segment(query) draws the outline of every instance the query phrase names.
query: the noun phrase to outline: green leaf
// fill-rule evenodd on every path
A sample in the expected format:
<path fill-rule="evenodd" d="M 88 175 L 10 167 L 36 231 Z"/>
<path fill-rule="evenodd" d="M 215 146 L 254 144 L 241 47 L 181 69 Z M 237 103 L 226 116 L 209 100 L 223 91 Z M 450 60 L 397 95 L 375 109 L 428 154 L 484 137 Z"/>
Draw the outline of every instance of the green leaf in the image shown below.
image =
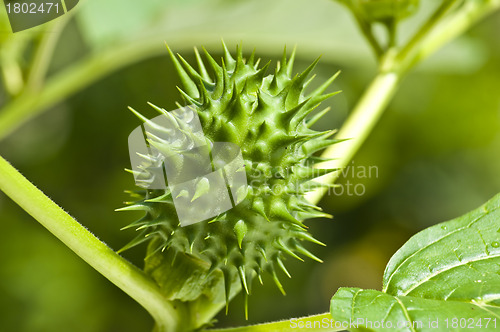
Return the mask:
<path fill-rule="evenodd" d="M 393 296 L 376 290 L 364 290 L 357 288 L 341 288 L 334 296 L 331 302 L 331 310 L 333 318 L 338 324 L 350 329 L 365 328 L 372 331 L 428 331 L 436 332 L 469 330 L 470 331 L 496 331 L 500 324 L 500 308 L 480 305 L 466 302 L 433 300 L 407 296 Z"/>
<path fill-rule="evenodd" d="M 383 280 L 383 291 L 393 295 L 406 295 L 436 299 L 467 301 L 471 300 L 488 302 L 489 304 L 500 305 L 500 194 L 479 208 L 459 218 L 433 226 L 415 235 L 401 248 L 396 252 L 387 265 Z"/>
<path fill-rule="evenodd" d="M 408 331 L 443 331 L 473 329 L 479 329 L 483 331 L 493 331 L 500 322 L 500 194 L 482 206 L 459 218 L 433 226 L 413 236 L 391 259 L 387 265 L 383 280 L 383 291 L 365 290 L 354 288 L 342 288 L 332 297 L 331 310 L 333 318 L 339 321 L 360 320 L 356 327 L 363 327 L 375 331 L 386 330 L 387 326 L 380 325 L 382 321 L 392 321 L 392 329 Z M 413 326 L 397 328 L 397 323 L 410 322 Z M 378 327 L 374 325 L 369 325 L 369 321 L 379 323 Z M 437 321 L 436 326 L 430 326 L 429 322 Z M 485 326 L 489 318 L 490 324 Z"/>

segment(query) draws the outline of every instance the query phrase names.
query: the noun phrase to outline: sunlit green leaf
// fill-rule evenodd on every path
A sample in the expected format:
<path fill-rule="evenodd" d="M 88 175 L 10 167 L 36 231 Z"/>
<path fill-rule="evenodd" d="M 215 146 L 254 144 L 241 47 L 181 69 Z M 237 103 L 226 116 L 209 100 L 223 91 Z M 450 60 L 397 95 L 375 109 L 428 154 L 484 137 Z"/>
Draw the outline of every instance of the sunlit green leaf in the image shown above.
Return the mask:
<path fill-rule="evenodd" d="M 406 295 L 436 299 L 448 300 L 469 301 L 473 300 L 487 303 L 491 305 L 500 305 L 500 194 L 481 207 L 459 218 L 433 226 L 415 235 L 401 248 L 394 255 L 386 267 L 383 290 L 389 294 L 396 295 Z"/>
<path fill-rule="evenodd" d="M 496 330 L 496 325 L 500 321 L 500 196 L 499 194 L 483 206 L 459 218 L 433 226 L 415 235 L 401 248 L 395 254 L 387 265 L 383 282 L 383 292 L 353 288 L 342 288 L 334 296 L 331 303 L 332 318 L 341 321 L 358 321 L 357 325 L 378 332 L 391 327 L 403 331 L 449 331 L 469 328 L 490 331 Z M 391 326 L 383 325 L 383 321 L 390 322 Z M 377 322 L 378 326 L 369 322 Z M 485 325 L 489 319 L 489 326 Z"/>
<path fill-rule="evenodd" d="M 433 300 L 407 296 L 393 296 L 376 290 L 364 290 L 357 288 L 341 288 L 332 299 L 331 306 L 332 315 L 339 325 L 343 323 L 345 328 L 365 328 L 372 331 L 431 331 L 435 332 L 471 330 L 469 331 L 496 331 L 500 324 L 500 307 L 486 306 L 466 302 Z"/>

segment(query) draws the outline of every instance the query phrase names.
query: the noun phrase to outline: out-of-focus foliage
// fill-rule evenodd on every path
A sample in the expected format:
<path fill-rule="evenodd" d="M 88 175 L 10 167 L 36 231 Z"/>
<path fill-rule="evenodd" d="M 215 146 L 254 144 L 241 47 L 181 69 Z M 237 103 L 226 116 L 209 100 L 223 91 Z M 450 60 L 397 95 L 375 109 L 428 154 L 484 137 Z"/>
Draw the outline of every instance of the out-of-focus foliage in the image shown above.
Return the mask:
<path fill-rule="evenodd" d="M 399 20 L 407 17 L 416 12 L 418 8 L 419 0 L 336 0 L 344 4 L 356 12 L 360 16 L 369 22 L 385 22 L 392 19 Z"/>
<path fill-rule="evenodd" d="M 151 41 L 151 55 L 162 55 L 137 62 L 80 91 L 22 127 L 0 143 L 0 152 L 40 188 L 114 249 L 120 248 L 134 235 L 133 231 L 117 231 L 136 218 L 113 212 L 128 197 L 121 191 L 134 185 L 122 168 L 129 167 L 127 137 L 137 122 L 127 109 L 128 105 L 142 105 L 147 101 L 172 109 L 180 98 L 175 86 L 179 84 L 163 45 L 164 41 L 185 55 L 195 45 L 217 50 L 222 37 L 232 50 L 241 41 L 247 50 L 255 47 L 268 58 L 278 61 L 284 44 L 297 46 L 297 71 L 302 70 L 311 59 L 323 54 L 318 70 L 318 82 L 341 67 L 342 73 L 334 87 L 345 91 L 330 102 L 333 109 L 317 129 L 338 128 L 374 73 L 372 56 L 345 8 L 329 0 L 226 0 L 154 1 L 148 2 L 88 0 L 80 3 L 74 10 L 76 17 L 68 22 L 56 47 L 49 70 L 50 77 L 91 55 L 103 56 L 110 50 L 125 45 L 143 45 L 146 40 Z M 333 193 L 320 204 L 335 219 L 309 222 L 310 231 L 329 246 L 316 252 L 326 263 L 289 262 L 292 279 L 286 280 L 287 296 L 283 297 L 269 279 L 264 278 L 264 287 L 255 287 L 249 302 L 250 323 L 328 311 L 330 296 L 341 286 L 380 289 L 384 266 L 393 253 L 414 233 L 437 222 L 465 213 L 500 191 L 500 95 L 500 46 L 496 32 L 500 30 L 499 14 L 489 18 L 428 60 L 404 81 L 392 104 L 354 161 L 353 166 L 377 166 L 378 172 L 365 177 L 347 172 L 339 183 L 347 190 L 347 181 L 365 186 L 362 196 Z M 0 224 L 2 228 L 0 279 L 0 331 L 147 331 L 152 323 L 146 312 L 68 250 L 12 202 L 0 193 Z M 27 38 L 27 48 L 18 57 L 21 71 L 26 75 L 42 28 L 14 34 L 0 26 L 0 53 L 13 49 L 6 44 Z M 406 38 L 435 4 L 431 1 L 421 1 L 421 7 L 415 15 L 402 22 L 400 38 Z M 220 315 L 221 326 L 244 323 L 242 297 L 237 297 L 230 307 L 229 316 Z M 2 79 L 0 86 L 0 117 L 4 106 L 17 96 L 8 92 Z M 141 267 L 145 248 L 138 247 L 124 255 Z M 0 67 L 5 69 L 6 63 L 1 57 Z"/>

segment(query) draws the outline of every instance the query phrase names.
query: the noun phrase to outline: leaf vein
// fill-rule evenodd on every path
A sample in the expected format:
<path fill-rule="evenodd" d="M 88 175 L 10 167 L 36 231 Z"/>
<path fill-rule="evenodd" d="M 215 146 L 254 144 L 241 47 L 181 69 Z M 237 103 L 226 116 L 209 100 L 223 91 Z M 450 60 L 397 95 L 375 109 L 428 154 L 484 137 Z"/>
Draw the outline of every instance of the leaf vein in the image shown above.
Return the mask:
<path fill-rule="evenodd" d="M 500 315 L 484 307 L 488 306 L 486 305 L 481 305 L 473 302 L 474 305 L 494 316 L 500 318 Z"/>
<path fill-rule="evenodd" d="M 415 284 L 406 291 L 401 294 L 406 296 L 411 292 L 431 279 L 439 275 L 440 274 L 458 267 L 464 266 L 474 262 L 477 262 L 485 260 L 490 259 L 500 258 L 500 251 L 498 254 L 494 255 L 484 256 L 477 259 L 476 258 L 456 264 L 452 265 L 445 269 L 440 270 L 435 273 L 428 276 L 423 279 L 419 282 Z"/>
<path fill-rule="evenodd" d="M 354 295 L 352 299 L 351 314 L 351 316 L 354 320 L 354 312 L 355 304 L 355 300 L 357 296 L 362 290 L 363 289 L 358 289 Z"/>
<path fill-rule="evenodd" d="M 413 327 L 413 321 L 410 317 L 408 312 L 406 308 L 403 304 L 398 297 L 394 296 L 394 297 L 401 307 L 403 311 L 403 313 L 407 320 L 410 324 L 408 324 L 411 331 L 417 332 L 416 331 Z"/>
<path fill-rule="evenodd" d="M 389 277 L 387 284 L 383 287 L 382 292 L 386 292 L 394 276 L 397 272 L 406 262 L 419 253 L 424 250 L 431 246 L 452 235 L 465 229 L 470 228 L 473 224 L 477 222 L 489 214 L 499 209 L 500 209 L 500 205 L 491 210 L 487 210 L 485 209 L 483 213 L 468 224 L 453 231 L 448 233 L 441 237 L 431 242 L 425 246 L 420 248 L 416 251 L 410 255 L 399 264 Z"/>

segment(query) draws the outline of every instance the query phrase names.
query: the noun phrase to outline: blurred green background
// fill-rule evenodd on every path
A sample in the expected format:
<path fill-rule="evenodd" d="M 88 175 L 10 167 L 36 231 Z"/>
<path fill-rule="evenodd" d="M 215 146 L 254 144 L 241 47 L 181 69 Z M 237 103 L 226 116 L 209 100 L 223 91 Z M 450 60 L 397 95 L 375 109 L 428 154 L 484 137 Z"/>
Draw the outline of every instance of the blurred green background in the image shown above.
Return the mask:
<path fill-rule="evenodd" d="M 327 103 L 333 108 L 317 128 L 339 128 L 375 72 L 375 63 L 347 10 L 330 0 L 151 0 L 142 2 L 111 0 L 85 0 L 75 8 L 74 14 L 37 28 L 11 34 L 3 6 L 0 11 L 0 124 L 20 100 L 33 102 L 18 119 L 26 119 L 21 127 L 9 127 L 9 136 L 1 134 L 0 153 L 49 196 L 112 248 L 119 249 L 134 236 L 134 230 L 118 231 L 141 214 L 113 212 L 129 198 L 123 191 L 134 187 L 133 178 L 122 169 L 130 167 L 126 137 L 139 123 L 126 107 L 131 106 L 151 116 L 147 101 L 172 110 L 180 97 L 175 87 L 180 84 L 164 46 L 165 41 L 189 60 L 194 60 L 192 46 L 204 46 L 215 55 L 220 54 L 221 37 L 232 50 L 241 42 L 247 55 L 255 48 L 263 60 L 279 60 L 284 46 L 297 46 L 297 72 L 303 69 L 317 56 L 322 55 L 315 80 L 317 84 L 340 69 L 342 73 L 333 87 L 344 91 Z M 383 270 L 389 258 L 411 235 L 431 225 L 460 215 L 476 207 L 500 191 L 500 40 L 500 16 L 491 16 L 429 59 L 404 80 L 398 93 L 380 122 L 350 167 L 378 167 L 370 178 L 348 174 L 338 183 L 357 185 L 362 195 L 332 194 L 320 203 L 325 211 L 334 215 L 334 220 L 315 220 L 308 223 L 311 232 L 328 247 L 310 247 L 325 263 L 287 261 L 293 279 L 283 280 L 288 296 L 282 296 L 268 277 L 263 287 L 254 287 L 250 302 L 250 319 L 245 322 L 242 295 L 232 302 L 228 316 L 222 314 L 217 317 L 221 327 L 281 319 L 328 311 L 329 300 L 340 285 L 380 289 Z M 82 261 L 14 203 L 0 192 L 0 331 L 125 331 L 149 331 L 154 323 L 145 310 Z M 401 38 L 408 36 L 433 6 L 433 1 L 424 0 L 418 14 L 401 26 Z M 145 249 L 144 245 L 123 253 L 126 258 L 141 267 Z M 46 47 L 46 67 L 32 65 L 41 47 Z M 55 86 L 62 93 L 59 99 L 44 92 Z M 47 70 L 47 80 L 37 81 L 37 69 L 42 73 Z M 50 99 L 45 108 L 36 103 L 44 98 Z M 45 110 L 30 121 L 37 110 Z"/>

